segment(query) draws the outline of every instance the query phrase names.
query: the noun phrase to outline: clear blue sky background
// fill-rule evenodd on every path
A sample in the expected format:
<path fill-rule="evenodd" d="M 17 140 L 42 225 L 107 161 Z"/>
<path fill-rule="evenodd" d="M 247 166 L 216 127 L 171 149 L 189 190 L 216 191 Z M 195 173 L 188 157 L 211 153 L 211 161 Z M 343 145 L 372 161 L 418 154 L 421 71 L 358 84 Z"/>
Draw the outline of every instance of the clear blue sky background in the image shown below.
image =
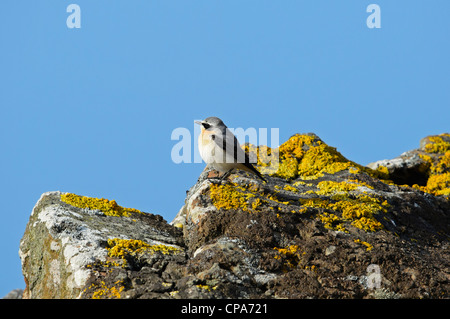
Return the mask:
<path fill-rule="evenodd" d="M 19 242 L 34 204 L 43 192 L 57 190 L 117 200 L 120 205 L 159 214 L 170 222 L 183 204 L 186 192 L 196 181 L 205 164 L 175 164 L 171 161 L 172 129 L 184 126 L 193 132 L 193 120 L 215 115 L 221 117 L 229 127 L 280 128 L 280 143 L 295 133 L 314 132 L 350 159 L 362 164 L 393 157 L 418 146 L 421 137 L 450 131 L 450 0 L 301 1 L 229 0 L 178 1 L 44 0 L 37 1 L 3 0 L 0 6 L 0 171 L 1 220 L 0 227 L 0 297 L 15 288 L 24 288 L 18 253 Z M 368 29 L 366 8 L 372 2 L 381 6 L 382 29 Z M 71 2 L 81 6 L 81 29 L 68 29 L 66 8 Z"/>

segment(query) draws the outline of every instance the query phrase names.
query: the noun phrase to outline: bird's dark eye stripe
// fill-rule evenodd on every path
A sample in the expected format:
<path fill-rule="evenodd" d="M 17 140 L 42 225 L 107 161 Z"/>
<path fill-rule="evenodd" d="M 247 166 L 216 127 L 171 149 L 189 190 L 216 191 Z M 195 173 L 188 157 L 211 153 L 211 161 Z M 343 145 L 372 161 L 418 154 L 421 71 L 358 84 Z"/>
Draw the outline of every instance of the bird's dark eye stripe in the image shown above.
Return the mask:
<path fill-rule="evenodd" d="M 210 124 L 206 123 L 202 123 L 203 127 L 206 129 L 208 129 L 210 126 Z"/>

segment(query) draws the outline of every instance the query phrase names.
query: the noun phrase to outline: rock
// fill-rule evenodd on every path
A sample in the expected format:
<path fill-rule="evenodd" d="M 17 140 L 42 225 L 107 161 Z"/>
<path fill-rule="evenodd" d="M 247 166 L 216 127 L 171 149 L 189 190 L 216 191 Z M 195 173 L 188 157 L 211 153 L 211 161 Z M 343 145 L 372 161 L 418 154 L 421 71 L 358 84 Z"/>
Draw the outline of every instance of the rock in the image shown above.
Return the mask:
<path fill-rule="evenodd" d="M 336 249 L 336 246 L 331 245 L 327 247 L 325 251 L 325 256 L 326 256 L 330 255 L 334 253 Z"/>
<path fill-rule="evenodd" d="M 393 180 L 396 184 L 406 184 L 410 186 L 416 185 L 428 187 L 423 189 L 437 195 L 450 195 L 448 183 L 450 163 L 450 134 L 444 133 L 439 135 L 429 136 L 420 140 L 420 148 L 405 152 L 396 158 L 388 160 L 383 160 L 368 164 L 368 167 L 375 170 L 387 171 L 389 178 Z M 443 185 L 436 185 L 436 182 Z M 438 193 L 442 191 L 446 193 Z"/>
<path fill-rule="evenodd" d="M 23 293 L 23 289 L 15 289 L 11 291 L 6 295 L 1 299 L 22 299 Z"/>
<path fill-rule="evenodd" d="M 415 184 L 425 186 L 428 179 L 427 171 L 429 167 L 428 163 L 419 156 L 420 152 L 421 151 L 416 150 L 412 151 L 409 151 L 402 154 L 398 157 L 390 160 L 382 160 L 366 165 L 370 168 L 376 170 L 383 167 L 387 168 L 390 178 L 396 183 L 401 185 L 406 184 L 411 186 Z"/>
<path fill-rule="evenodd" d="M 226 181 L 215 178 L 216 173 L 205 170 L 187 193 L 184 205 L 170 225 L 158 216 L 119 206 L 116 202 L 57 192 L 44 193 L 33 210 L 20 246 L 23 271 L 27 285 L 24 298 L 447 298 L 450 275 L 449 260 L 450 201 L 447 192 L 449 186 L 446 135 L 428 138 L 419 149 L 402 155 L 398 159 L 377 163 L 368 168 L 348 160 L 313 134 L 296 134 L 277 149 L 245 145 L 246 151 L 259 153 L 258 167 L 266 176 L 268 184 L 242 172 L 231 174 Z M 408 185 L 398 185 L 391 180 L 397 170 L 421 171 L 426 180 L 419 185 L 405 175 Z M 275 170 L 263 161 L 261 150 L 279 154 L 279 167 Z"/>
<path fill-rule="evenodd" d="M 49 192 L 42 195 L 33 210 L 24 235 L 21 241 L 19 254 L 22 261 L 22 268 L 26 283 L 24 298 L 73 298 L 80 297 L 97 287 L 104 290 L 111 289 L 111 287 L 104 288 L 111 276 L 118 281 L 122 280 L 121 276 L 127 278 L 120 267 L 107 275 L 103 273 L 112 265 L 128 262 L 132 268 L 134 260 L 126 261 L 121 259 L 117 260 L 110 257 L 112 248 L 128 249 L 119 245 L 126 245 L 128 239 L 136 241 L 135 246 L 139 247 L 139 241 L 152 245 L 177 249 L 183 251 L 180 245 L 182 241 L 179 231 L 169 225 L 159 216 L 134 212 L 128 217 L 111 216 L 99 210 L 77 207 L 60 200 L 64 193 L 56 192 Z M 97 280 L 98 274 L 103 274 L 101 281 Z M 90 289 L 86 289 L 88 284 L 93 285 Z M 117 243 L 110 241 L 116 239 Z M 152 253 L 148 258 L 153 258 Z"/>

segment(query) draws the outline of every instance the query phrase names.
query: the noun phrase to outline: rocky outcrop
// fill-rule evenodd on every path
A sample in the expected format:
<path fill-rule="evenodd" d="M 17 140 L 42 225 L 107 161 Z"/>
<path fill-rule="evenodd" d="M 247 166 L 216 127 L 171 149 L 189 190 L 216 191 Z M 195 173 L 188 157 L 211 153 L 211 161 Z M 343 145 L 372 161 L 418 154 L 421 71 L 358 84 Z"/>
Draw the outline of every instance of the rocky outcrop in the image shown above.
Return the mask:
<path fill-rule="evenodd" d="M 187 194 L 185 204 L 170 225 L 159 216 L 119 206 L 115 201 L 85 197 L 67 193 L 51 192 L 43 194 L 34 208 L 20 246 L 23 272 L 27 286 L 24 292 L 24 298 L 448 298 L 450 273 L 449 239 L 450 221 L 449 178 L 450 134 L 429 137 L 421 142 L 421 148 L 393 160 L 374 163 L 368 168 L 348 160 L 313 134 L 293 136 L 277 149 L 245 145 L 246 151 L 258 153 L 258 168 L 268 178 L 268 184 L 239 171 L 225 180 L 218 179 L 215 172 L 205 170 Z M 264 156 L 279 153 L 279 167 L 275 170 L 264 161 Z"/>
<path fill-rule="evenodd" d="M 4 296 L 2 299 L 22 299 L 23 291 L 23 289 L 14 289 Z"/>
<path fill-rule="evenodd" d="M 127 212 L 113 201 L 100 200 L 56 192 L 43 193 L 33 210 L 20 246 L 19 254 L 22 260 L 22 267 L 26 283 L 24 298 L 71 298 L 82 297 L 85 292 L 92 290 L 95 286 L 100 292 L 104 285 L 109 285 L 103 295 L 108 297 L 109 289 L 120 282 L 121 270 L 125 268 L 126 261 L 122 253 L 130 247 L 136 248 L 140 243 L 144 243 L 158 253 L 168 251 L 182 251 L 182 238 L 180 232 L 166 223 L 160 216 L 142 213 L 136 210 Z M 107 280 L 111 271 L 115 266 L 119 272 L 113 284 Z M 91 290 L 85 289 L 92 284 Z M 119 257 L 114 259 L 111 255 Z"/>

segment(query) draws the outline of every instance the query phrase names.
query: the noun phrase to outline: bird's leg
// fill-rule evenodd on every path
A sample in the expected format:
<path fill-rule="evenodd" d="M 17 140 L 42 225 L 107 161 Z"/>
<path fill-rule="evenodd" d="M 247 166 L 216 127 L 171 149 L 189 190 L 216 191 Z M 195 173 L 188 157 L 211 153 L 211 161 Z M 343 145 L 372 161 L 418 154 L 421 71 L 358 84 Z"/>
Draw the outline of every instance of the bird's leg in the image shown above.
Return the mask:
<path fill-rule="evenodd" d="M 224 172 L 224 176 L 223 174 L 221 178 L 220 176 L 220 180 L 224 180 L 225 179 L 230 175 L 233 170 L 234 169 L 232 169 L 228 170 L 225 174 Z"/>

